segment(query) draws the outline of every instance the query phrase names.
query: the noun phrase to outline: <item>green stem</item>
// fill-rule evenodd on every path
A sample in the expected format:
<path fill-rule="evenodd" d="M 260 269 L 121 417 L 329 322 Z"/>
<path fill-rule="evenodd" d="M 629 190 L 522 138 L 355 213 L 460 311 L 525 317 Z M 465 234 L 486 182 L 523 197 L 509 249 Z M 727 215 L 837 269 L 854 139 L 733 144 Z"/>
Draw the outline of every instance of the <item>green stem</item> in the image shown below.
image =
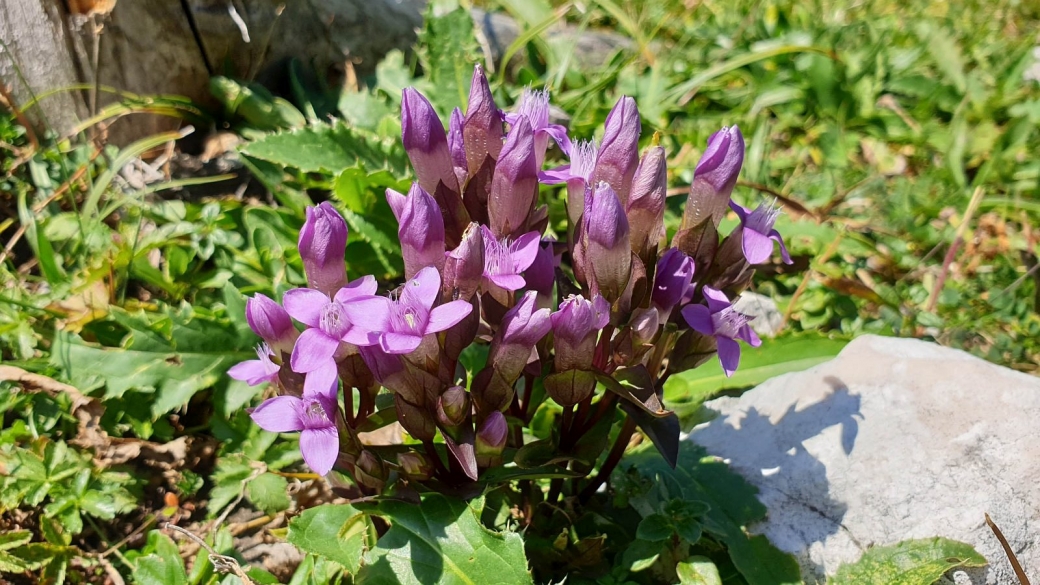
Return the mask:
<path fill-rule="evenodd" d="M 599 488 L 609 477 L 621 459 L 636 428 L 636 424 L 633 418 L 626 416 L 626 420 L 619 433 L 603 465 L 595 477 L 591 480 L 590 484 L 583 489 L 579 495 L 579 499 L 583 503 L 587 502 L 596 492 Z"/>

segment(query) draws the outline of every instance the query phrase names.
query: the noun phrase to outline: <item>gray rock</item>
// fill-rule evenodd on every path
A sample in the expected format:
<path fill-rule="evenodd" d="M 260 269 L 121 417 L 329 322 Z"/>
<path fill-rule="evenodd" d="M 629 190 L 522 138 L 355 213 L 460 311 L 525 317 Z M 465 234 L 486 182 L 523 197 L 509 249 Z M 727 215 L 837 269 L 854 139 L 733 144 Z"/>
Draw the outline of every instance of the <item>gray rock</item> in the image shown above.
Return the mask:
<path fill-rule="evenodd" d="M 748 291 L 741 293 L 734 305 L 734 309 L 739 312 L 755 318 L 749 324 L 758 335 L 764 337 L 775 337 L 780 331 L 783 324 L 783 316 L 775 301 L 771 297 Z"/>
<path fill-rule="evenodd" d="M 1040 582 L 1040 448 L 1037 438 L 1037 422 L 1040 418 L 1040 379 L 979 360 L 965 353 L 916 340 L 863 336 L 850 343 L 836 359 L 811 369 L 774 378 L 737 398 L 725 397 L 706 404 L 721 416 L 695 429 L 690 437 L 715 455 L 730 461 L 734 469 L 761 490 L 760 498 L 770 511 L 767 520 L 751 529 L 768 537 L 777 547 L 797 555 L 807 583 L 817 583 L 836 572 L 840 564 L 857 560 L 868 546 L 893 544 L 906 539 L 941 536 L 970 543 L 991 562 L 988 568 L 955 572 L 946 578 L 961 585 L 1018 583 L 1001 547 L 983 519 L 987 512 L 1002 530 L 1033 582 Z"/>

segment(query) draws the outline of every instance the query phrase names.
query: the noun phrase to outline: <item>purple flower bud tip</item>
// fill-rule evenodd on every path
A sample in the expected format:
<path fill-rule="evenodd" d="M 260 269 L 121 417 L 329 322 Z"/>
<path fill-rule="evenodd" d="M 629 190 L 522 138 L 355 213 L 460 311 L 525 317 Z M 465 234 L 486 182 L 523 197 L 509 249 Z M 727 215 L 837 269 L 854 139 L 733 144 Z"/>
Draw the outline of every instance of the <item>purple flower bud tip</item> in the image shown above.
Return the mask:
<path fill-rule="evenodd" d="M 471 223 L 464 232 L 459 246 L 447 254 L 445 259 L 443 284 L 445 291 L 446 297 L 452 300 L 469 300 L 476 292 L 483 277 L 485 266 L 485 246 L 482 228 L 476 223 Z"/>
<path fill-rule="evenodd" d="M 516 305 L 505 314 L 500 325 L 499 334 L 500 338 L 504 344 L 523 346 L 528 348 L 532 347 L 546 335 L 552 327 L 552 323 L 549 309 L 538 309 L 536 291 L 528 291 L 520 299 Z"/>
<path fill-rule="evenodd" d="M 453 386 L 446 391 L 439 397 L 438 404 L 438 416 L 442 424 L 449 427 L 455 427 L 463 423 L 470 412 L 470 400 L 468 392 L 463 388 L 459 386 Z"/>
<path fill-rule="evenodd" d="M 299 252 L 303 261 L 308 281 L 312 287 L 327 294 L 332 294 L 346 282 L 346 275 L 344 258 L 348 232 L 347 226 L 343 218 L 330 203 L 324 202 L 317 206 L 306 208 L 306 220 L 299 236 Z"/>
<path fill-rule="evenodd" d="M 688 305 L 682 309 L 682 315 L 691 328 L 704 335 L 712 336 L 716 339 L 719 358 L 726 376 L 731 376 L 739 366 L 740 349 L 737 339 L 743 340 L 753 347 L 761 346 L 761 341 L 748 324 L 751 318 L 736 311 L 724 293 L 708 286 L 703 286 L 702 291 L 708 305 Z"/>
<path fill-rule="evenodd" d="M 477 434 L 476 441 L 476 451 L 478 455 L 491 455 L 501 453 L 505 446 L 508 432 L 508 424 L 503 414 L 498 411 L 492 411 L 485 420 Z"/>
<path fill-rule="evenodd" d="M 661 310 L 667 312 L 680 303 L 692 286 L 692 280 L 694 272 L 694 262 L 687 255 L 675 248 L 670 248 L 662 256 L 658 262 L 655 272 L 654 286 L 651 297 L 654 304 Z"/>
<path fill-rule="evenodd" d="M 421 270 L 403 286 L 398 299 L 373 296 L 358 299 L 344 306 L 347 316 L 357 327 L 377 336 L 381 349 L 388 354 L 407 354 L 417 349 L 424 336 L 442 331 L 456 324 L 468 315 L 473 306 L 466 300 L 453 301 L 433 307 L 440 294 L 441 283 L 439 274 L 435 268 L 428 267 Z"/>
<path fill-rule="evenodd" d="M 528 269 L 535 260 L 538 252 L 539 238 L 537 232 L 530 232 L 523 235 L 511 242 L 506 237 L 499 241 L 487 226 L 481 226 L 484 246 L 484 278 L 489 282 L 508 291 L 514 291 L 524 287 L 526 283 L 521 274 Z"/>
<path fill-rule="evenodd" d="M 552 329 L 557 342 L 567 341 L 575 345 L 579 343 L 590 334 L 600 330 L 609 322 L 610 314 L 610 304 L 601 296 L 597 295 L 590 301 L 579 295 L 570 295 L 560 305 L 559 310 L 551 316 Z"/>
<path fill-rule="evenodd" d="M 450 119 L 448 135 L 447 136 L 449 148 L 453 166 L 465 173 L 467 165 L 463 134 L 463 125 L 464 117 L 460 108 L 457 107 L 453 109 Z M 460 184 L 465 182 L 460 180 Z"/>
<path fill-rule="evenodd" d="M 531 127 L 526 118 L 520 118 L 519 122 L 511 128 L 497 162 L 487 207 L 492 231 L 500 237 L 512 234 L 523 227 L 537 200 L 538 188 L 538 170 L 539 166 L 534 149 L 534 137 Z"/>
<path fill-rule="evenodd" d="M 386 192 L 387 199 L 399 222 L 399 234 L 405 266 L 405 277 L 410 278 L 421 269 L 430 266 L 440 269 L 444 266 L 445 243 L 445 231 L 443 217 L 435 199 L 417 183 L 413 183 L 407 197 L 389 188 Z"/>
<path fill-rule="evenodd" d="M 616 104 L 607 117 L 602 141 L 600 145 L 594 176 L 596 182 L 605 181 L 611 185 L 623 203 L 627 203 L 633 177 L 638 161 L 638 143 L 640 132 L 640 118 L 634 99 L 625 95 Z"/>
<path fill-rule="evenodd" d="M 626 210 L 633 236 L 633 251 L 642 258 L 657 245 L 664 231 L 664 213 L 667 190 L 667 162 L 664 149 L 660 147 L 652 147 L 647 151 L 636 170 L 633 180 L 632 189 Z"/>
<path fill-rule="evenodd" d="M 289 315 L 281 305 L 264 295 L 258 293 L 246 301 L 246 316 L 250 328 L 270 345 L 274 351 L 276 356 L 280 356 L 281 351 L 291 352 L 293 343 L 298 335 Z"/>
<path fill-rule="evenodd" d="M 530 266 L 524 273 L 524 278 L 529 289 L 536 291 L 541 295 L 546 296 L 551 295 L 555 277 L 556 261 L 553 252 L 553 245 L 551 241 L 544 241 L 539 247 L 535 259 Z"/>
<path fill-rule="evenodd" d="M 709 183 L 718 191 L 731 190 L 736 181 L 743 162 L 745 150 L 745 144 L 743 136 L 738 127 L 738 126 L 723 127 L 709 138 L 707 147 L 695 169 L 695 178 L 703 179 Z"/>
<path fill-rule="evenodd" d="M 501 112 L 496 106 L 486 77 L 480 65 L 475 67 L 470 89 L 468 106 L 462 127 L 463 138 L 468 170 L 470 175 L 477 173 L 487 156 L 497 160 L 502 148 L 501 142 L 503 117 Z"/>
<path fill-rule="evenodd" d="M 458 191 L 458 186 L 452 162 L 448 139 L 440 120 L 430 102 L 419 92 L 410 87 L 404 89 L 402 97 L 402 142 L 415 171 L 419 184 L 429 192 L 436 193 L 440 181 L 453 191 Z"/>
<path fill-rule="evenodd" d="M 334 421 L 338 410 L 334 394 L 319 394 L 300 398 L 292 396 L 278 396 L 265 401 L 251 413 L 251 417 L 256 424 L 266 431 L 278 433 L 300 431 L 300 449 L 304 460 L 315 473 L 325 476 L 333 467 L 339 455 L 339 441 L 337 428 Z"/>
<path fill-rule="evenodd" d="M 647 343 L 651 341 L 658 331 L 660 323 L 658 310 L 653 307 L 637 309 L 633 314 L 631 324 L 634 339 L 639 343 Z"/>
<path fill-rule="evenodd" d="M 779 244 L 783 261 L 787 264 L 793 264 L 780 233 L 773 226 L 781 211 L 775 207 L 775 202 L 761 204 L 753 212 L 731 201 L 730 206 L 740 219 L 741 225 L 742 250 L 748 263 L 753 265 L 767 262 L 773 251 L 775 242 Z"/>
<path fill-rule="evenodd" d="M 592 291 L 601 294 L 610 302 L 616 301 L 626 289 L 631 271 L 631 256 L 629 223 L 617 195 L 607 183 L 601 181 L 594 192 L 590 208 L 586 211 L 584 223 L 588 245 L 586 253 L 585 274 L 593 274 L 595 287 Z"/>

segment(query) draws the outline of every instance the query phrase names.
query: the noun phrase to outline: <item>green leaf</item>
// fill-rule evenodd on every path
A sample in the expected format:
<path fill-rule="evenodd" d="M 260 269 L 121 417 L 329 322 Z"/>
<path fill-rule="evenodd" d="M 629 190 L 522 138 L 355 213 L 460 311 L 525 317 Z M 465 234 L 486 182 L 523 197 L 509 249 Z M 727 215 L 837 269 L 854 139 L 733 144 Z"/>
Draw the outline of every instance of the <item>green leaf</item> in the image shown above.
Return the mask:
<path fill-rule="evenodd" d="M 621 566 L 632 572 L 638 572 L 646 569 L 653 565 L 658 559 L 665 548 L 666 544 L 664 541 L 656 541 L 636 540 L 625 548 L 621 561 Z"/>
<path fill-rule="evenodd" d="M 157 531 L 153 531 L 149 533 L 146 549 L 152 549 L 153 553 L 137 559 L 133 575 L 135 582 L 140 585 L 166 585 L 187 583 L 188 579 L 186 571 L 177 546 L 169 537 Z"/>
<path fill-rule="evenodd" d="M 352 574 L 356 574 L 362 562 L 362 555 L 368 547 L 371 524 L 367 516 L 352 506 L 327 504 L 308 509 L 291 521 L 287 539 L 303 551 L 319 555 L 343 565 Z"/>
<path fill-rule="evenodd" d="M 474 64 L 481 62 L 481 52 L 474 33 L 472 16 L 468 10 L 459 8 L 438 16 L 431 3 L 425 14 L 425 25 L 418 42 L 420 60 L 431 87 L 424 93 L 443 115 L 449 113 L 454 105 L 466 103 Z"/>
<path fill-rule="evenodd" d="M 398 140 L 379 137 L 338 123 L 313 126 L 287 132 L 271 134 L 244 146 L 241 151 L 249 156 L 305 172 L 335 172 L 361 164 L 372 170 L 390 165 L 398 171 L 404 171 L 405 157 Z"/>
<path fill-rule="evenodd" d="M 707 503 L 710 507 L 702 521 L 706 529 L 727 548 L 734 565 L 749 585 L 780 585 L 801 583 L 800 571 L 794 558 L 773 547 L 763 535 L 751 537 L 746 532 L 747 526 L 764 518 L 767 510 L 756 498 L 757 489 L 731 470 L 723 463 L 707 455 L 705 449 L 685 440 L 680 447 L 678 465 L 673 469 L 652 450 L 643 448 L 623 459 L 616 472 L 623 474 L 630 470 L 642 476 L 654 486 L 651 494 L 657 494 L 667 502 L 677 497 L 687 500 Z M 658 503 L 642 502 L 655 508 Z"/>
<path fill-rule="evenodd" d="M 32 537 L 32 533 L 27 530 L 13 530 L 0 533 L 0 550 L 8 550 L 25 544 L 31 541 Z"/>
<path fill-rule="evenodd" d="M 676 568 L 677 573 L 680 580 L 680 585 L 722 585 L 722 581 L 717 568 L 715 564 L 706 557 L 700 556 L 694 556 L 687 561 L 679 563 Z"/>
<path fill-rule="evenodd" d="M 292 504 L 287 492 L 288 482 L 284 477 L 271 473 L 263 473 L 248 484 L 247 489 L 247 497 L 255 506 L 266 514 L 271 515 L 288 509 Z"/>
<path fill-rule="evenodd" d="M 642 519 L 637 528 L 636 537 L 639 539 L 652 542 L 661 541 L 671 537 L 675 531 L 670 519 L 660 514 L 653 514 Z"/>
<path fill-rule="evenodd" d="M 858 562 L 840 566 L 837 573 L 828 583 L 832 585 L 885 585 L 893 583 L 904 585 L 932 585 L 951 569 L 959 567 L 981 567 L 987 565 L 987 561 L 968 544 L 944 538 L 937 537 L 925 539 L 907 540 L 894 545 L 869 548 Z"/>
<path fill-rule="evenodd" d="M 389 531 L 380 538 L 373 549 L 365 554 L 365 562 L 357 582 L 368 583 L 442 585 L 500 583 L 521 584 L 534 582 L 528 570 L 521 537 L 518 533 L 490 531 L 481 524 L 480 519 L 484 503 L 483 497 L 467 502 L 435 494 L 424 496 L 422 505 L 392 500 L 380 502 L 374 513 L 385 516 L 391 524 Z"/>

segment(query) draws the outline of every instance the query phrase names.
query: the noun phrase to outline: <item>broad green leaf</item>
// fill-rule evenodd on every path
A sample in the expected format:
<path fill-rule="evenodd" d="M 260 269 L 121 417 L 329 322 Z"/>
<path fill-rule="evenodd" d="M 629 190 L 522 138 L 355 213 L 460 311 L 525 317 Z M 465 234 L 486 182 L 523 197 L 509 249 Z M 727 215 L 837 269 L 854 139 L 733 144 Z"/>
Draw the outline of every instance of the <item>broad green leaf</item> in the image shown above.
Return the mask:
<path fill-rule="evenodd" d="M 722 581 L 719 574 L 718 569 L 714 563 L 706 557 L 700 556 L 695 556 L 684 562 L 679 563 L 676 568 L 677 573 L 680 580 L 680 585 L 722 585 Z"/>
<path fill-rule="evenodd" d="M 525 584 L 534 582 L 528 570 L 521 535 L 511 532 L 495 532 L 484 527 L 480 521 L 484 501 L 483 497 L 467 502 L 435 494 L 430 494 L 424 497 L 421 505 L 391 500 L 381 502 L 373 512 L 386 518 L 391 524 L 389 531 L 380 538 L 373 549 L 366 552 L 358 583 L 443 585 L 481 585 L 491 583 Z"/>
<path fill-rule="evenodd" d="M 896 583 L 903 585 L 932 585 L 950 570 L 959 567 L 983 567 L 988 562 L 968 544 L 944 538 L 937 537 L 904 541 L 894 545 L 873 547 L 867 550 L 857 562 L 840 566 L 838 572 L 828 583 L 832 585 L 885 585 Z"/>
<path fill-rule="evenodd" d="M 266 514 L 274 514 L 288 509 L 292 504 L 287 492 L 288 482 L 284 477 L 271 473 L 263 473 L 247 485 L 247 497 L 254 505 Z"/>
<path fill-rule="evenodd" d="M 361 566 L 362 556 L 368 547 L 370 522 L 364 514 L 350 505 L 339 505 L 327 504 L 308 509 L 291 521 L 289 526 L 288 541 L 306 552 L 316 554 L 343 565 L 352 574 L 356 574 Z"/>
<path fill-rule="evenodd" d="M 169 537 L 157 531 L 152 531 L 149 535 L 146 549 L 153 549 L 153 553 L 137 559 L 136 567 L 133 571 L 133 578 L 138 585 L 166 585 L 188 583 L 188 577 L 177 546 Z"/>
<path fill-rule="evenodd" d="M 425 13 L 425 26 L 419 37 L 419 56 L 429 84 L 426 95 L 442 115 L 447 115 L 455 105 L 466 104 L 474 64 L 481 62 L 481 52 L 474 33 L 472 16 L 469 11 L 459 8 L 439 16 L 431 5 Z"/>
<path fill-rule="evenodd" d="M 643 448 L 625 458 L 615 473 L 627 473 L 630 469 L 642 476 L 654 486 L 654 494 L 667 494 L 667 500 L 679 497 L 688 500 L 708 503 L 710 509 L 703 517 L 704 528 L 725 545 L 734 565 L 749 585 L 781 585 L 801 583 L 800 571 L 794 558 L 773 547 L 764 536 L 749 536 L 746 530 L 747 526 L 764 518 L 767 510 L 756 498 L 757 489 L 731 470 L 723 463 L 708 456 L 704 449 L 689 441 L 684 441 L 680 447 L 678 465 L 673 469 L 652 450 Z"/>
<path fill-rule="evenodd" d="M 244 146 L 241 151 L 249 156 L 306 172 L 326 171 L 335 173 L 360 164 L 371 170 L 383 168 L 388 165 L 402 172 L 405 165 L 405 157 L 398 140 L 384 138 L 338 123 L 318 125 L 286 132 L 271 134 Z"/>
<path fill-rule="evenodd" d="M 660 514 L 653 514 L 642 519 L 637 528 L 636 537 L 642 540 L 653 542 L 664 540 L 672 536 L 675 531 L 671 521 L 666 517 Z"/>

